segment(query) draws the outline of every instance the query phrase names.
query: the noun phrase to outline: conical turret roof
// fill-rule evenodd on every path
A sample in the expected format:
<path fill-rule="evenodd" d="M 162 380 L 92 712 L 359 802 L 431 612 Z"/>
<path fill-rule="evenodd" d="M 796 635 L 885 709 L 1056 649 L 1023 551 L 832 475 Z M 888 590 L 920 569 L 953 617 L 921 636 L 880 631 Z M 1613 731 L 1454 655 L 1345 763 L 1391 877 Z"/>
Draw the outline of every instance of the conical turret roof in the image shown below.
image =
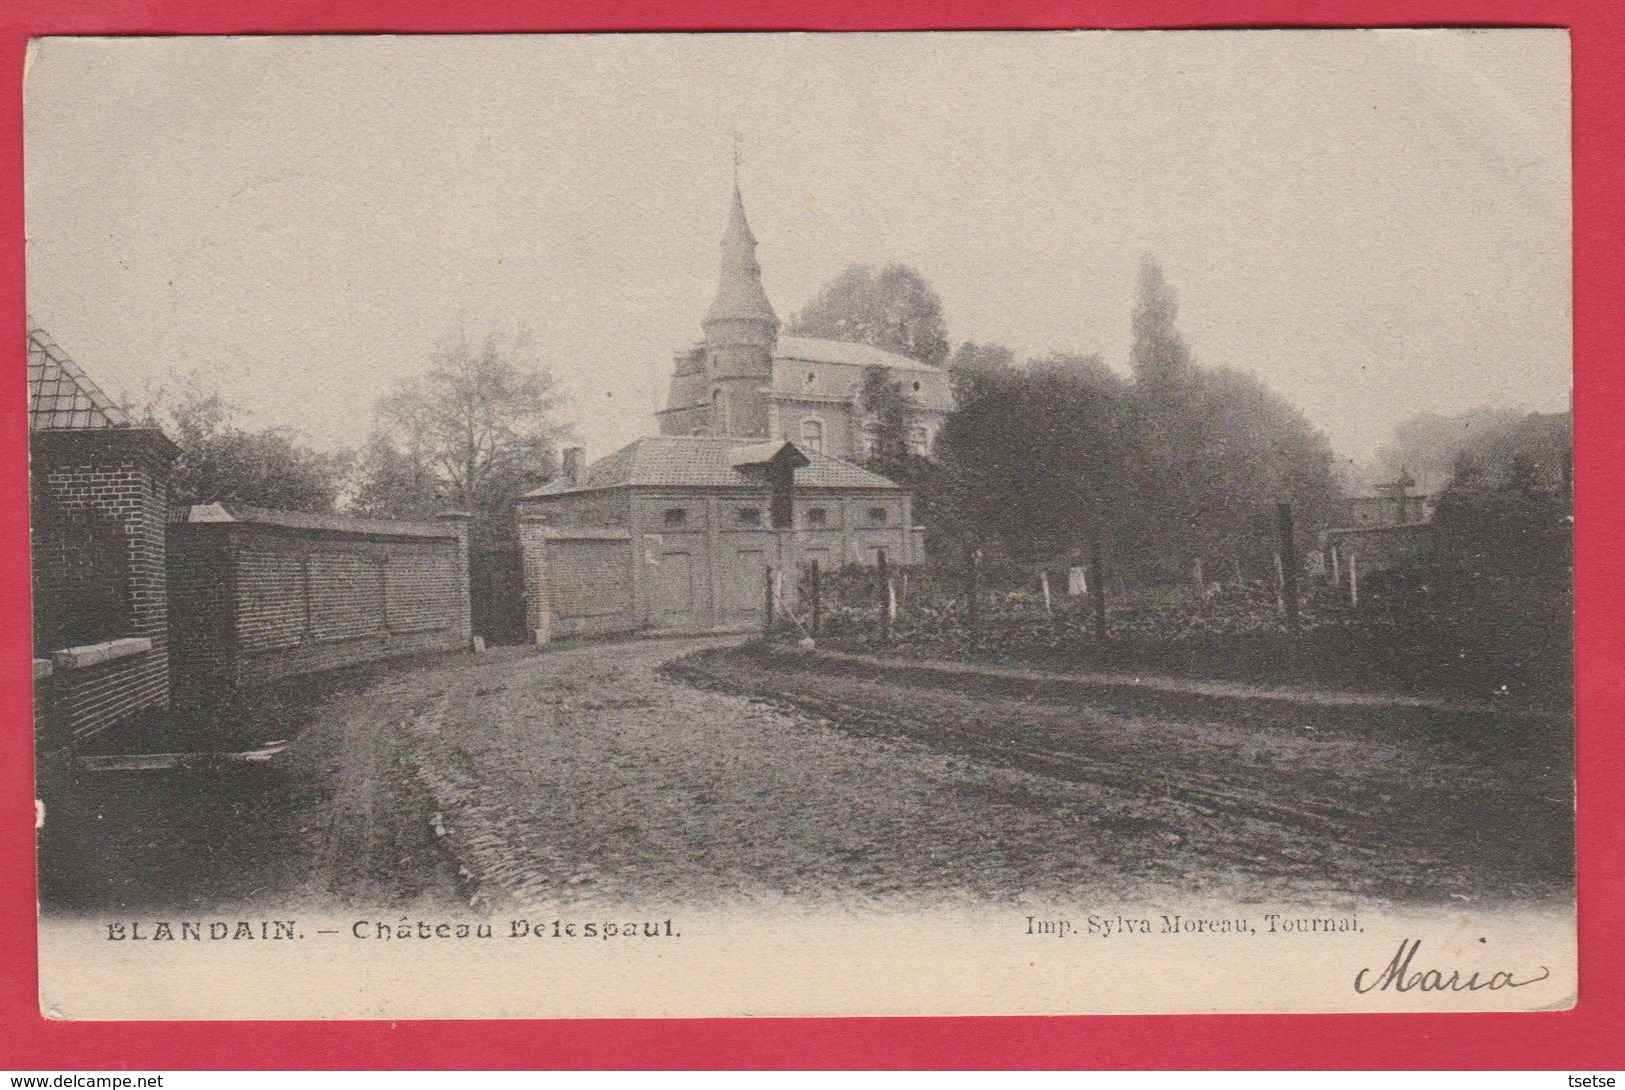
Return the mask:
<path fill-rule="evenodd" d="M 770 324 L 776 332 L 778 319 L 761 283 L 761 271 L 755 257 L 756 242 L 746 219 L 741 192 L 736 184 L 734 189 L 727 227 L 721 245 L 721 267 L 717 294 L 702 324 L 707 326 L 715 322 L 753 321 Z"/>

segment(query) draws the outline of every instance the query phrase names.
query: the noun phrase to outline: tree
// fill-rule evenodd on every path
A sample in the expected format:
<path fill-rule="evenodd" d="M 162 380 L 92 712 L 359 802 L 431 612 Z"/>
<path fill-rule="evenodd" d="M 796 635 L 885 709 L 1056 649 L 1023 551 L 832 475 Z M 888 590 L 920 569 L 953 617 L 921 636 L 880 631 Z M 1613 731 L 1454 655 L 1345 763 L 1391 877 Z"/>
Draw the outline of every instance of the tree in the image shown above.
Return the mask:
<path fill-rule="evenodd" d="M 1381 471 L 1391 480 L 1402 471 L 1411 473 L 1425 492 L 1438 492 L 1452 479 L 1456 460 L 1464 454 L 1476 459 L 1482 467 L 1494 449 L 1524 419 L 1524 412 L 1512 409 L 1480 408 L 1452 415 L 1425 413 L 1411 417 L 1395 427 L 1394 438 L 1376 454 Z"/>
<path fill-rule="evenodd" d="M 873 266 L 853 265 L 819 292 L 789 323 L 787 333 L 865 343 L 934 365 L 942 365 L 948 357 L 949 339 L 940 299 L 918 272 L 906 265 L 892 264 L 877 271 Z"/>
<path fill-rule="evenodd" d="M 1015 365 L 1014 352 L 1005 346 L 994 343 L 982 344 L 967 341 L 960 344 L 948 359 L 947 364 L 955 400 L 975 399 L 979 383 L 1007 375 Z"/>
<path fill-rule="evenodd" d="M 1189 377 L 1193 369 L 1191 354 L 1176 326 L 1177 298 L 1158 263 L 1148 255 L 1142 258 L 1138 279 L 1138 297 L 1132 320 L 1133 335 L 1131 353 L 1132 370 L 1137 383 L 1149 388 L 1163 387 Z"/>
<path fill-rule="evenodd" d="M 1238 566 L 1246 556 L 1262 567 L 1264 554 L 1273 551 L 1274 507 L 1281 500 L 1292 504 L 1300 531 L 1328 524 L 1340 500 L 1329 442 L 1299 412 L 1254 377 L 1232 370 L 1197 367 L 1176 324 L 1177 299 L 1156 261 L 1146 257 L 1142 264 L 1133 327 L 1132 466 L 1127 475 L 1142 512 L 1142 539 L 1154 548 L 1141 554 L 1167 577 L 1182 578 L 1196 558 L 1233 559 Z"/>
<path fill-rule="evenodd" d="M 349 507 L 357 515 L 376 518 L 423 518 L 452 507 L 445 497 L 445 486 L 422 449 L 400 449 L 389 432 L 375 428 L 359 456 L 359 479 Z"/>
<path fill-rule="evenodd" d="M 374 514 L 402 517 L 423 515 L 427 506 L 456 508 L 472 512 L 476 537 L 501 538 L 512 534 L 514 504 L 529 486 L 552 471 L 555 447 L 570 431 L 559 415 L 563 403 L 550 369 L 536 357 L 531 336 L 522 329 L 494 325 L 479 332 L 460 326 L 440 338 L 425 374 L 402 381 L 377 404 L 374 433 L 363 455 L 355 505 Z"/>
<path fill-rule="evenodd" d="M 998 541 L 1008 555 L 1040 559 L 1070 552 L 1085 536 L 1128 541 L 1134 530 L 1133 508 L 1121 491 L 1129 446 L 1125 432 L 1127 401 L 1123 383 L 1095 357 L 1052 356 L 1023 368 L 1004 367 L 985 370 L 946 421 L 937 445 L 954 486 L 955 507 L 966 533 L 979 540 Z"/>
<path fill-rule="evenodd" d="M 885 476 L 886 468 L 903 460 L 909 453 L 909 435 L 912 424 L 912 401 L 903 391 L 901 382 L 892 378 L 888 370 L 880 366 L 865 368 L 860 394 L 860 403 L 864 413 L 875 420 L 875 449 L 867 454 L 864 464 Z"/>
<path fill-rule="evenodd" d="M 296 431 L 286 428 L 251 429 L 245 425 L 252 414 L 228 401 L 199 375 L 193 374 L 176 387 L 161 386 L 149 392 L 144 406 L 135 413 L 147 426 L 163 429 L 182 449 L 170 478 L 169 497 L 172 506 L 222 503 L 325 514 L 332 511 L 353 458 L 346 449 L 324 454 L 312 448 Z"/>

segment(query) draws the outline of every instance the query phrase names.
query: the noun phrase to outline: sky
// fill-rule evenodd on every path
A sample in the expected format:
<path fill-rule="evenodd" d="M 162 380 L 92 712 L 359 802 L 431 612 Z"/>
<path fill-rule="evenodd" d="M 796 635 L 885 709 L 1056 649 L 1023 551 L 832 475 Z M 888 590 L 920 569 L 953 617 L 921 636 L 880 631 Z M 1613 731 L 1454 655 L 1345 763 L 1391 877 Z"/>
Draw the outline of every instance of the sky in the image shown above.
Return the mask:
<path fill-rule="evenodd" d="M 652 431 L 676 347 L 693 342 L 714 288 L 738 131 L 744 139 L 739 176 L 769 296 L 785 319 L 849 264 L 909 263 L 940 293 L 953 341 L 1001 342 L 1022 354 L 1095 353 L 1126 373 L 1136 272 L 1144 253 L 1161 262 L 1180 299 L 1179 324 L 1199 363 L 1252 372 L 1299 407 L 1345 458 L 1368 458 L 1408 416 L 1488 406 L 1559 412 L 1572 391 L 1568 37 L 1561 31 L 1283 32 L 48 39 L 35 43 L 25 81 L 29 312 L 108 391 L 125 398 L 197 371 L 264 425 L 293 426 L 322 448 L 364 441 L 377 396 L 421 369 L 446 329 L 502 322 L 526 326 L 569 397 L 568 412 L 592 458 Z"/>

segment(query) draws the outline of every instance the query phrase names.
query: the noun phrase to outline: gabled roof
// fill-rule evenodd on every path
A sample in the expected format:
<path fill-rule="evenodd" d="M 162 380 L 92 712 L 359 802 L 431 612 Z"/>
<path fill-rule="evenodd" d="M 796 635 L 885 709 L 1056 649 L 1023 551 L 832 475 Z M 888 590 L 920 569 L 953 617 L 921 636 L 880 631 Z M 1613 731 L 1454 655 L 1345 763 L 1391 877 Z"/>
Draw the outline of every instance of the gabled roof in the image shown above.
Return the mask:
<path fill-rule="evenodd" d="M 27 357 L 30 400 L 30 430 L 125 428 L 131 427 L 130 417 L 29 317 L 27 339 Z"/>
<path fill-rule="evenodd" d="M 753 471 L 788 447 L 807 462 L 793 471 L 795 488 L 899 489 L 892 481 L 841 459 L 806 450 L 790 442 L 739 441 L 723 437 L 661 436 L 642 438 L 587 467 L 574 487 L 557 478 L 526 496 L 539 498 L 575 492 L 631 486 L 674 487 L 764 487 L 763 477 Z"/>
<path fill-rule="evenodd" d="M 864 343 L 842 341 L 824 338 L 780 335 L 772 354 L 775 359 L 794 360 L 840 364 L 863 367 L 877 366 L 895 370 L 918 371 L 942 374 L 941 369 L 909 357 Z"/>

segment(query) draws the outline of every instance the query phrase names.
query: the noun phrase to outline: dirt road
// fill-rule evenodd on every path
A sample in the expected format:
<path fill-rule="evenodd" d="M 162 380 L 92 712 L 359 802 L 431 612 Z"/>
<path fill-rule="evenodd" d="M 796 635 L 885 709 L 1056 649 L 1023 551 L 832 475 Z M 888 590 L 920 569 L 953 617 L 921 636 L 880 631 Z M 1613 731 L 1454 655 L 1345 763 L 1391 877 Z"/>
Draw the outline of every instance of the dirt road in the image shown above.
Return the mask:
<path fill-rule="evenodd" d="M 1573 851 L 1562 809 L 1561 753 L 1485 725 L 1440 723 L 1421 711 L 1322 708 L 1300 714 L 1201 700 L 1006 687 L 819 668 L 717 649 L 718 641 L 636 641 L 548 651 L 509 649 L 395 665 L 311 684 L 285 711 L 310 723 L 270 768 L 87 776 L 74 804 L 51 817 L 47 901 L 66 909 L 387 906 L 424 911 L 462 907 L 615 903 L 629 908 L 786 897 L 803 903 L 985 899 L 1152 901 L 1170 890 L 1280 903 L 1382 898 L 1412 901 L 1561 897 Z"/>
<path fill-rule="evenodd" d="M 1103 791 L 1087 821 L 1095 830 L 1091 850 L 1135 875 L 1169 879 L 1185 890 L 1228 887 L 1234 895 L 1290 896 L 1306 888 L 1407 902 L 1566 900 L 1573 890 L 1572 724 L 1562 715 L 1503 714 L 1452 705 L 1281 699 L 1276 691 L 1246 699 L 1235 687 L 1174 685 L 1160 688 L 933 670 L 905 663 L 865 663 L 750 648 L 692 656 L 667 671 L 691 683 L 758 695 L 815 712 L 857 734 L 920 740 L 939 752 L 1030 775 L 1052 792 L 1067 783 Z"/>

